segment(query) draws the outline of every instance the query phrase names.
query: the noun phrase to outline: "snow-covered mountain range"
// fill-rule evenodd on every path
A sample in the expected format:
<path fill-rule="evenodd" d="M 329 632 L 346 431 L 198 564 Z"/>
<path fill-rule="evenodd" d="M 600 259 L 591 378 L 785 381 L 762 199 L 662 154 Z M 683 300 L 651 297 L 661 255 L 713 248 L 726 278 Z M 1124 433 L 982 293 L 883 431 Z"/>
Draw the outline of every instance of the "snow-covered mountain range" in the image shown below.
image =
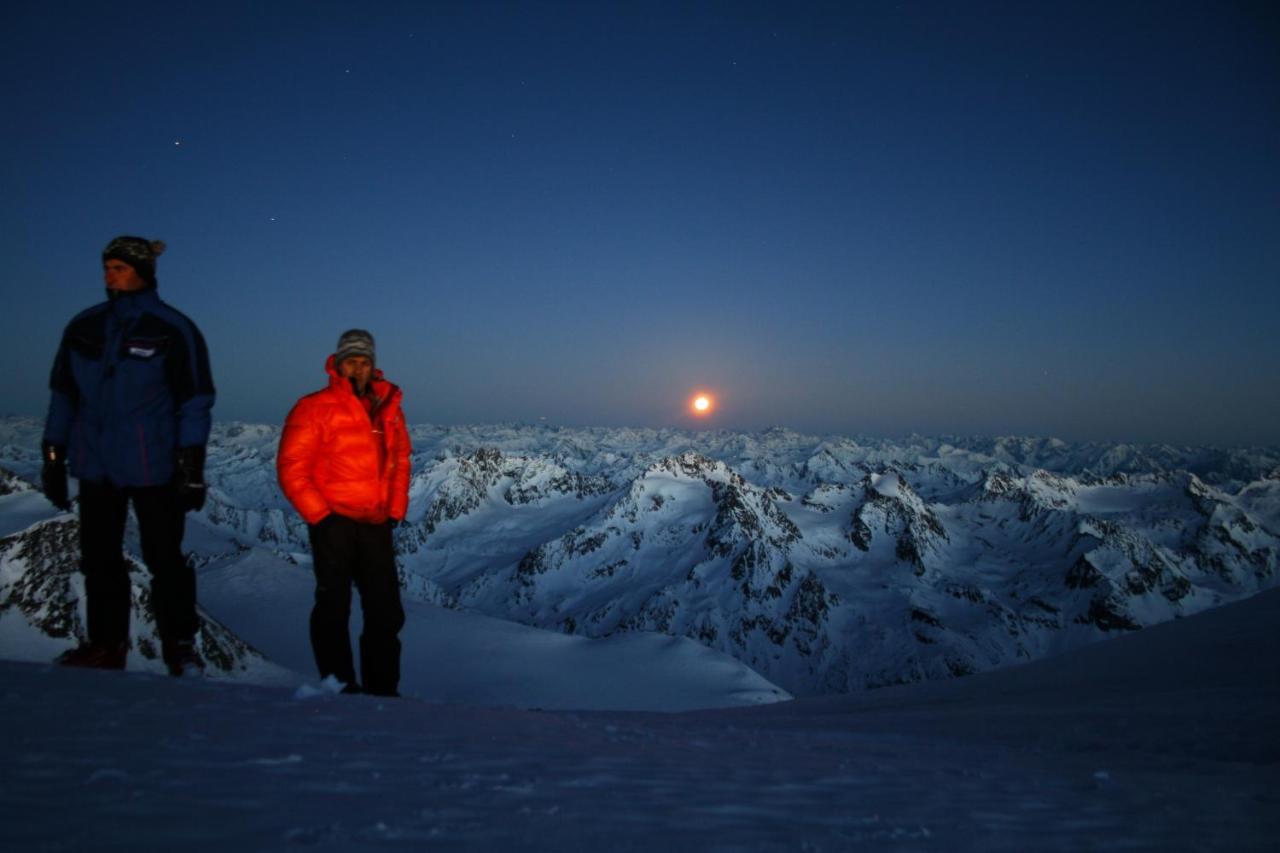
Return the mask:
<path fill-rule="evenodd" d="M 1236 450 L 1066 443 L 1051 439 L 911 439 L 900 441 L 807 436 L 779 428 L 756 434 L 667 430 L 417 426 L 411 430 L 415 450 L 409 521 L 397 533 L 402 578 L 409 598 L 570 634 L 604 638 L 649 631 L 689 639 L 734 658 L 794 694 L 827 693 L 973 673 L 1036 658 L 1236 600 L 1276 585 L 1280 530 L 1280 449 Z M 278 426 L 219 423 L 209 447 L 210 500 L 199 518 L 203 533 L 187 539 L 197 561 L 215 561 L 240 548 L 265 548 L 284 560 L 305 560 L 306 529 L 284 500 L 274 480 Z M 0 418 L 0 466 L 29 480 L 38 472 L 39 423 L 33 419 Z"/>

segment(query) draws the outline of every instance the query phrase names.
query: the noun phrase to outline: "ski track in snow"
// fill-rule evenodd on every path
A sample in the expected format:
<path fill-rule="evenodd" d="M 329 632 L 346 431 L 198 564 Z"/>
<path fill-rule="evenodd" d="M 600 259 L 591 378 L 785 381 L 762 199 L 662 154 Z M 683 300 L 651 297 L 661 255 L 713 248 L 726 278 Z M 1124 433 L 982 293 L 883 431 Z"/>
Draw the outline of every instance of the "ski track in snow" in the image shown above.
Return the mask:
<path fill-rule="evenodd" d="M 444 849 L 507 850 L 1274 850 L 1280 827 L 1280 653 L 1280 591 L 1039 663 L 963 679 L 750 708 L 680 713 L 534 711 L 334 695 L 323 689 L 297 690 L 0 662 L 0 720 L 7 739 L 0 765 L 0 842 L 6 850 Z"/>

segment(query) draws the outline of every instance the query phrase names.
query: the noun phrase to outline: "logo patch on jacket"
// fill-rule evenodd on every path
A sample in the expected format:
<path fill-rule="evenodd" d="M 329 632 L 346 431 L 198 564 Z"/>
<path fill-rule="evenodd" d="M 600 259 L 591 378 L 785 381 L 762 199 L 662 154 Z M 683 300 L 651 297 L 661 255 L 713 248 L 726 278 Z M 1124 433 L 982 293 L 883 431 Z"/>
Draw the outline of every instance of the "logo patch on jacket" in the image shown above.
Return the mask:
<path fill-rule="evenodd" d="M 153 346 L 144 346 L 135 344 L 129 346 L 128 351 L 130 355 L 143 358 L 149 358 L 155 355 L 157 351 L 157 347 Z"/>

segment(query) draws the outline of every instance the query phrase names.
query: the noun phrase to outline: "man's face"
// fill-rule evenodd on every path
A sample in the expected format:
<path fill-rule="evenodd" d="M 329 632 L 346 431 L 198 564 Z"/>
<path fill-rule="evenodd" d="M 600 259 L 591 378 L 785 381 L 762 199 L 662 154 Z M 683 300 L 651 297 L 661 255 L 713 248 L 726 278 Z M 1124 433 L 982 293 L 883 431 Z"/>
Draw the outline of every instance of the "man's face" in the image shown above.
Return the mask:
<path fill-rule="evenodd" d="M 104 279 L 108 290 L 123 292 L 131 292 L 141 290 L 146 287 L 146 283 L 131 265 L 117 259 L 109 259 L 103 263 Z"/>
<path fill-rule="evenodd" d="M 351 356 L 342 360 L 338 365 L 338 370 L 341 376 L 347 378 L 353 382 L 358 392 L 362 393 L 366 390 L 374 372 L 374 365 L 370 358 L 363 356 Z"/>

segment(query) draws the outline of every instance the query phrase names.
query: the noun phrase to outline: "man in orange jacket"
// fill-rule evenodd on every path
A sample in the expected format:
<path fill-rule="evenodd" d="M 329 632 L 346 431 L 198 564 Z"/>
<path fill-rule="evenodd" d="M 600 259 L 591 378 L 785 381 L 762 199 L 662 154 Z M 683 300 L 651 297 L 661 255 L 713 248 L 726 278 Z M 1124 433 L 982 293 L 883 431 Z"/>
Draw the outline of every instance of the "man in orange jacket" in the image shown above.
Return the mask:
<path fill-rule="evenodd" d="M 309 626 L 313 650 L 321 678 L 332 675 L 345 685 L 343 692 L 398 696 L 401 645 L 397 636 L 404 623 L 391 531 L 407 514 L 410 467 L 410 442 L 401 409 L 401 389 L 384 380 L 376 366 L 374 339 L 367 331 L 355 329 L 345 332 L 326 364 L 329 387 L 301 398 L 289 413 L 282 435 L 277 462 L 279 482 L 285 495 L 308 524 L 317 585 Z M 363 685 L 356 681 L 348 626 L 353 582 L 359 592 L 364 620 L 359 649 Z"/>

